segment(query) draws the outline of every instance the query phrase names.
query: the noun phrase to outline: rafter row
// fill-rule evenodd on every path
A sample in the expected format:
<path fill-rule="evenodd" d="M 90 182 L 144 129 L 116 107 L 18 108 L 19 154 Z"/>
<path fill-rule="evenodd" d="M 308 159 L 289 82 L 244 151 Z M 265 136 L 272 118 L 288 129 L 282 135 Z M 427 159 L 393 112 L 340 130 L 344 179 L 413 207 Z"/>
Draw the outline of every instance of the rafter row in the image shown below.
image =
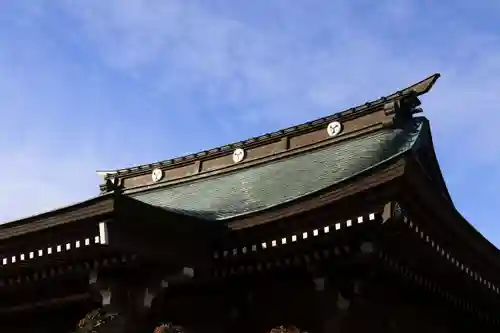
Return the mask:
<path fill-rule="evenodd" d="M 346 221 L 324 226 L 320 228 L 311 228 L 310 230 L 299 233 L 295 233 L 291 235 L 284 235 L 276 239 L 270 240 L 263 240 L 259 243 L 218 251 L 213 254 L 214 259 L 219 259 L 229 257 L 235 257 L 247 254 L 247 253 L 261 251 L 280 246 L 284 246 L 319 236 L 327 234 L 351 227 L 357 224 L 361 224 L 367 221 L 374 221 L 379 214 L 377 213 L 370 213 L 364 216 L 359 216 L 354 219 L 348 219 Z"/>
<path fill-rule="evenodd" d="M 403 277 L 427 289 L 433 293 L 438 295 L 455 306 L 459 307 L 475 315 L 481 319 L 490 322 L 497 326 L 500 326 L 500 319 L 496 317 L 493 317 L 477 308 L 471 303 L 462 298 L 455 295 L 443 289 L 431 280 L 417 273 L 406 266 L 401 264 L 382 251 L 377 251 L 380 259 L 389 264 L 390 267 L 400 272 Z"/>
<path fill-rule="evenodd" d="M 438 243 L 431 238 L 428 234 L 424 233 L 421 227 L 407 217 L 407 216 L 403 216 L 403 222 L 420 237 L 423 241 L 429 245 L 442 257 L 454 266 L 460 271 L 468 276 L 478 283 L 489 289 L 497 294 L 500 294 L 500 288 L 492 282 L 484 278 L 478 273 L 470 268 L 466 265 L 454 257 L 450 251 L 448 251 Z"/>

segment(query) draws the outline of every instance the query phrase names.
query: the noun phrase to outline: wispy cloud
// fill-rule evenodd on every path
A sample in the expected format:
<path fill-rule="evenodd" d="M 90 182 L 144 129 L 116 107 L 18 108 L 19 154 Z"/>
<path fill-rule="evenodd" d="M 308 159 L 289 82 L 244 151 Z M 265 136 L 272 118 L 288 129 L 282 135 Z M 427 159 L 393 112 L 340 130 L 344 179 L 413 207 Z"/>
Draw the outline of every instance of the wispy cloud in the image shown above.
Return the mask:
<path fill-rule="evenodd" d="M 127 165 L 156 160 L 237 140 L 335 112 L 391 92 L 438 70 L 444 75 L 432 94 L 423 98 L 425 111 L 431 119 L 439 157 L 454 198 L 467 217 L 493 240 L 497 240 L 493 210 L 483 215 L 485 199 L 494 208 L 497 199 L 488 197 L 492 190 L 486 187 L 471 197 L 470 190 L 482 182 L 496 188 L 499 182 L 500 147 L 496 123 L 500 118 L 495 110 L 500 100 L 500 42 L 496 22 L 500 16 L 500 8 L 493 3 L 458 4 L 453 7 L 427 1 L 371 1 L 363 0 L 330 2 L 315 0 L 305 2 L 267 1 L 238 2 L 230 1 L 127 0 L 91 1 L 56 1 L 37 8 L 15 5 L 9 13 L 31 18 L 22 25 L 4 17 L 0 25 L 25 39 L 0 42 L 13 53 L 0 58 L 0 67 L 9 69 L 0 82 L 5 96 L 3 103 L 15 104 L 8 116 L 9 130 L 0 138 L 17 138 L 17 129 L 40 133 L 25 140 L 26 151 L 17 149 L 18 143 L 11 139 L 8 150 L 0 151 L 5 159 L 12 159 L 11 170 L 24 170 L 33 159 L 45 173 L 29 172 L 24 176 L 28 184 L 46 180 L 39 188 L 57 188 L 43 197 L 43 205 L 29 204 L 8 208 L 10 203 L 0 207 L 0 214 L 11 216 L 37 211 L 41 207 L 88 195 L 93 169 Z M 3 181 L 10 184 L 0 191 L 0 199 L 7 195 L 11 203 L 34 196 L 23 191 L 8 172 Z M 61 164 L 73 170 L 79 177 L 59 177 Z M 51 134 L 57 144 L 51 146 L 36 139 Z M 27 125 L 21 111 L 37 121 Z M 12 154 L 24 151 L 23 158 L 11 158 Z M 63 145 L 71 137 L 71 146 Z M 30 151 L 40 152 L 30 158 Z"/>

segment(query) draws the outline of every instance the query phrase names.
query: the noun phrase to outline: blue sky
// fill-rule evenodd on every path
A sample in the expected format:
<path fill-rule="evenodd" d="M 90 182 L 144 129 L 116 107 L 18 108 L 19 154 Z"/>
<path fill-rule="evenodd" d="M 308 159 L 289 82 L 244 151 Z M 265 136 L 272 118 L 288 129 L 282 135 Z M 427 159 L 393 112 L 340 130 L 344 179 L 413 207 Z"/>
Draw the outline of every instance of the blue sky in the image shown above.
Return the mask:
<path fill-rule="evenodd" d="M 500 130 L 500 22 L 500 3 L 496 1 L 455 2 L 453 7 L 448 2 L 401 0 L 341 0 L 337 1 L 231 0 L 67 0 L 17 1 L 3 1 L 0 10 L 0 220 L 4 221 L 41 212 L 98 194 L 98 180 L 94 170 L 118 168 L 165 159 L 243 139 L 333 113 L 392 92 L 436 72 L 441 72 L 443 76 L 430 94 L 422 97 L 424 110 L 431 121 L 438 157 L 454 201 L 465 217 L 494 243 L 500 245 L 497 209 L 500 205 Z"/>

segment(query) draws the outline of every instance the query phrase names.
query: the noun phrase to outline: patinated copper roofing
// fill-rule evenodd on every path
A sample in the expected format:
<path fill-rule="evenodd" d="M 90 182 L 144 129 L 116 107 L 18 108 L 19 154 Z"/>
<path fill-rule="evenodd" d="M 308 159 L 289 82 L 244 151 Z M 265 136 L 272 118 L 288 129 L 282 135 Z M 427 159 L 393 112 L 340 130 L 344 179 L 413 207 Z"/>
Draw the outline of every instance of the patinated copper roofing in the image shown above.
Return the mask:
<path fill-rule="evenodd" d="M 208 219 L 222 220 L 256 212 L 295 200 L 370 170 L 378 165 L 396 158 L 411 149 L 420 137 L 421 133 L 428 133 L 428 121 L 424 118 L 416 118 L 400 128 L 385 128 L 357 138 L 341 142 L 293 156 L 228 173 L 224 173 L 201 179 L 130 195 L 136 199 L 149 204 Z"/>
<path fill-rule="evenodd" d="M 381 164 L 397 158 L 411 149 L 422 135 L 430 135 L 428 121 L 424 118 L 413 118 L 412 114 L 420 111 L 417 107 L 420 103 L 416 96 L 428 92 L 440 75 L 436 74 L 427 79 L 391 95 L 339 113 L 310 122 L 263 136 L 183 158 L 137 167 L 135 174 L 162 165 L 180 163 L 188 159 L 199 159 L 201 164 L 210 160 L 210 155 L 231 155 L 231 149 L 237 147 L 250 148 L 257 140 L 276 142 L 276 137 L 283 137 L 286 142 L 290 142 L 291 138 L 298 133 L 326 132 L 326 124 L 333 119 L 342 122 L 354 119 L 361 125 L 350 126 L 355 130 L 346 131 L 333 140 L 325 134 L 319 139 L 315 139 L 310 136 L 302 146 L 291 147 L 285 143 L 280 152 L 270 148 L 271 153 L 246 165 L 246 160 L 242 166 L 227 165 L 216 170 L 210 169 L 204 170 L 198 166 L 196 172 L 194 162 L 186 176 L 175 179 L 167 179 L 157 184 L 151 181 L 150 175 L 145 185 L 133 187 L 123 186 L 120 190 L 140 201 L 156 206 L 211 220 L 221 220 L 234 218 L 268 209 L 299 199 L 368 171 Z M 133 168 L 112 171 L 113 179 L 121 178 L 119 182 L 135 177 Z M 380 116 L 369 118 L 377 112 Z M 404 119 L 395 122 L 398 117 Z"/>

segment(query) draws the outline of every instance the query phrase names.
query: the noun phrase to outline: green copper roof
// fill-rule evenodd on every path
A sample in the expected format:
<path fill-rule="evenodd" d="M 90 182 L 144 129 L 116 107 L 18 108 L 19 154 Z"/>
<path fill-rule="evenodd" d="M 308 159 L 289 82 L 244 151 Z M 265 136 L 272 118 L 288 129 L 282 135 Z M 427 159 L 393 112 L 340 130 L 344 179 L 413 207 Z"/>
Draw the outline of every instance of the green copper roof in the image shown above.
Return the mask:
<path fill-rule="evenodd" d="M 416 118 L 403 129 L 385 129 L 360 137 L 301 154 L 265 164 L 176 185 L 169 186 L 133 195 L 135 199 L 153 205 L 212 220 L 221 220 L 259 211 L 292 201 L 340 182 L 370 169 L 381 163 L 396 157 L 413 147 L 428 124 L 426 118 Z"/>

